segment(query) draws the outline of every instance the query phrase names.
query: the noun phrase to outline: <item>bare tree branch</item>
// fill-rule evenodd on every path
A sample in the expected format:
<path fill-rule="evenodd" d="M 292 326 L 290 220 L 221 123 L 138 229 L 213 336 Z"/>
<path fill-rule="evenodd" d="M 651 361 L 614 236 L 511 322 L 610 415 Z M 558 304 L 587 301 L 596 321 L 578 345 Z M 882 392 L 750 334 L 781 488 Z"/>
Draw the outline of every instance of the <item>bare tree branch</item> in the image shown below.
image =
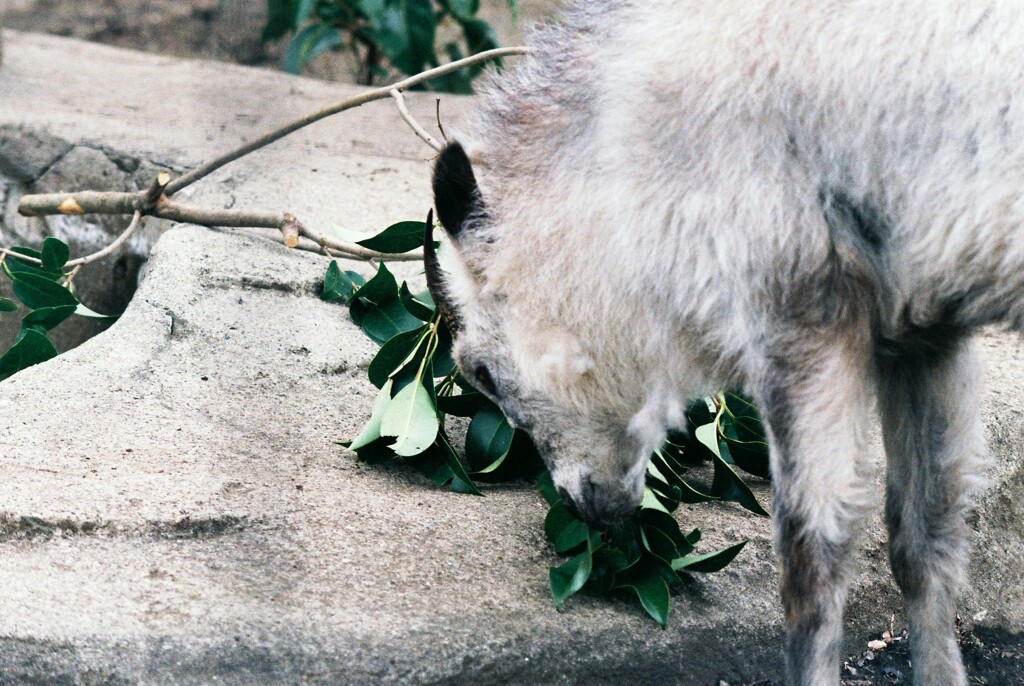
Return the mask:
<path fill-rule="evenodd" d="M 386 259 L 393 262 L 420 262 L 424 258 L 421 251 L 397 254 L 380 253 L 355 244 L 335 240 L 304 228 L 295 246 L 287 246 L 299 250 L 316 253 L 330 257 L 368 261 L 380 259 Z M 233 227 L 244 233 L 274 241 L 281 244 L 286 245 L 285 238 L 281 232 L 259 227 Z M 309 233 L 317 236 L 319 240 L 310 238 Z"/>
<path fill-rule="evenodd" d="M 78 267 L 101 259 L 112 253 L 124 243 L 138 228 L 141 223 L 143 214 L 140 210 L 136 210 L 129 225 L 112 243 L 101 250 L 81 258 L 69 261 L 65 265 L 65 267 L 73 267 L 77 270 Z M 68 278 L 69 282 L 73 276 Z"/>
<path fill-rule="evenodd" d="M 332 238 L 324 235 L 306 227 L 302 227 L 302 235 L 308 238 L 325 249 L 346 253 L 350 256 L 365 260 L 382 259 L 393 261 L 422 261 L 423 255 L 421 251 L 393 254 L 395 253 L 382 253 L 357 244 Z"/>
<path fill-rule="evenodd" d="M 443 146 L 434 139 L 412 116 L 407 108 L 404 97 L 400 91 L 396 89 L 392 89 L 389 94 L 396 102 L 397 107 L 401 116 L 412 129 L 417 136 L 436 151 L 440 152 Z"/>
<path fill-rule="evenodd" d="M 0 262 L 9 255 L 17 258 L 18 259 L 38 265 L 42 265 L 42 260 L 30 256 L 24 255 L 16 251 L 3 248 L 0 248 Z"/>
<path fill-rule="evenodd" d="M 485 51 L 412 76 L 394 84 L 367 91 L 312 113 L 240 146 L 175 179 L 166 171 L 160 172 L 147 190 L 138 192 L 79 191 L 70 193 L 24 195 L 19 201 L 18 212 L 24 216 L 34 217 L 54 215 L 103 214 L 133 214 L 132 221 L 122 234 L 110 245 L 95 253 L 68 262 L 67 266 L 76 268 L 103 258 L 121 246 L 138 228 L 144 215 L 197 225 L 258 229 L 276 229 L 276 232 L 255 232 L 290 247 L 342 257 L 365 260 L 422 261 L 422 253 L 388 254 L 369 249 L 357 244 L 332 238 L 302 225 L 293 215 L 283 212 L 204 208 L 173 202 L 169 197 L 227 164 L 324 118 L 373 101 L 390 97 L 394 99 L 400 114 L 416 135 L 438 152 L 443 147 L 411 116 L 402 93 L 406 89 L 481 62 L 530 52 L 526 47 L 510 47 Z M 0 257 L 12 254 L 25 261 L 41 264 L 40 260 L 0 248 Z M 444 135 L 440 122 L 438 102 L 438 125 Z"/>
<path fill-rule="evenodd" d="M 270 144 L 298 130 L 327 117 L 362 105 L 373 101 L 391 97 L 391 90 L 402 91 L 430 80 L 459 70 L 471 65 L 508 56 L 527 54 L 529 49 L 524 47 L 509 47 L 485 51 L 463 59 L 455 61 L 410 77 L 391 85 L 370 90 L 319 110 L 268 133 L 255 140 L 245 144 L 173 180 L 165 190 L 168 196 L 199 180 L 227 164 L 241 157 Z"/>

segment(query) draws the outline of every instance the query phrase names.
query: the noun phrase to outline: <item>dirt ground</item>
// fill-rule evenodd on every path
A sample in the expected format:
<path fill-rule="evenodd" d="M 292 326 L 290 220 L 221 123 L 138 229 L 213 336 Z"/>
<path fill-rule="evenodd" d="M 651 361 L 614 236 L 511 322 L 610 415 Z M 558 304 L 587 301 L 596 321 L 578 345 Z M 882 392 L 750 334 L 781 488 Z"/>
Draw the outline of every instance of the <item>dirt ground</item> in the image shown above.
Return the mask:
<path fill-rule="evenodd" d="M 0 0 L 0 26 L 17 30 L 45 32 L 139 50 L 190 58 L 214 59 L 267 68 L 278 67 L 284 44 L 265 45 L 258 40 L 266 14 L 266 3 L 256 0 L 53 0 Z M 962 649 L 971 684 L 998 686 L 1024 686 L 1024 636 L 980 628 L 972 630 L 964 628 L 960 633 Z M 913 673 L 905 633 L 888 637 L 884 650 L 867 650 L 867 642 L 882 639 L 883 632 L 864 638 L 865 652 L 847 658 L 842 668 L 843 686 L 873 686 L 911 683 Z M 503 44 L 519 43 L 526 26 L 551 14 L 558 3 L 548 0 L 524 0 L 519 21 L 511 20 L 504 0 L 483 0 L 481 15 L 493 24 Z M 307 75 L 339 81 L 353 81 L 353 64 L 343 55 L 334 55 L 317 61 L 307 69 Z M 744 686 L 783 686 L 776 681 L 756 681 Z M 742 686 L 723 682 L 714 686 Z"/>
<path fill-rule="evenodd" d="M 1024 686 L 1024 635 L 983 628 L 971 630 L 960 628 L 958 637 L 971 686 Z M 895 634 L 887 630 L 867 639 L 864 651 L 845 660 L 841 668 L 841 686 L 878 686 L 909 685 L 913 683 L 913 670 L 906 632 Z M 780 681 L 762 680 L 742 684 L 722 682 L 711 686 L 786 686 Z M 868 641 L 885 643 L 884 649 L 874 644 L 874 650 L 867 647 Z"/>

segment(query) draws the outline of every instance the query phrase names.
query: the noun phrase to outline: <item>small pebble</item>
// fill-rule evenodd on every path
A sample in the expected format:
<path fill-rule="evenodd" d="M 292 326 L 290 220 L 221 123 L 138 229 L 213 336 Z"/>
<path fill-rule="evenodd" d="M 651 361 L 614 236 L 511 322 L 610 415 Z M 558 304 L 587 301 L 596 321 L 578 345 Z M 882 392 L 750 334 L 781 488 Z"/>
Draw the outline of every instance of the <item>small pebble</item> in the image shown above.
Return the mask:
<path fill-rule="evenodd" d="M 880 640 L 873 640 L 868 642 L 867 646 L 870 650 L 875 651 L 881 651 L 885 649 L 887 645 L 884 641 Z"/>

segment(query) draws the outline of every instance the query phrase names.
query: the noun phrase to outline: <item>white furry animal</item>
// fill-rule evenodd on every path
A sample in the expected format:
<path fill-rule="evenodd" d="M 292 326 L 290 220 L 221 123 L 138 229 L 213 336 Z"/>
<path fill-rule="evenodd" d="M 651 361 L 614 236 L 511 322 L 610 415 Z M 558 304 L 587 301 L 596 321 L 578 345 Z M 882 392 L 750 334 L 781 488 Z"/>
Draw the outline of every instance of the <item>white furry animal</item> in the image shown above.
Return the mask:
<path fill-rule="evenodd" d="M 562 24 L 538 32 L 533 54 L 485 86 L 476 118 L 438 160 L 434 176 L 435 206 L 456 251 L 453 271 L 443 275 L 429 250 L 428 274 L 436 299 L 454 318 L 458 329 L 455 354 L 463 373 L 535 439 L 565 500 L 592 524 L 605 525 L 630 513 L 640 501 L 647 458 L 671 428 L 681 428 L 683 401 L 723 387 L 743 386 L 757 398 L 770 435 L 781 593 L 788 630 L 788 676 L 791 686 L 836 684 L 848 561 L 865 495 L 865 439 L 878 403 L 888 457 L 887 515 L 893 568 L 910 620 L 916 684 L 930 686 L 967 684 L 954 635 L 954 602 L 968 544 L 964 518 L 985 462 L 971 331 L 994 322 L 1024 330 L 1024 4 L 1009 1 L 897 0 L 595 0 L 571 4 Z"/>

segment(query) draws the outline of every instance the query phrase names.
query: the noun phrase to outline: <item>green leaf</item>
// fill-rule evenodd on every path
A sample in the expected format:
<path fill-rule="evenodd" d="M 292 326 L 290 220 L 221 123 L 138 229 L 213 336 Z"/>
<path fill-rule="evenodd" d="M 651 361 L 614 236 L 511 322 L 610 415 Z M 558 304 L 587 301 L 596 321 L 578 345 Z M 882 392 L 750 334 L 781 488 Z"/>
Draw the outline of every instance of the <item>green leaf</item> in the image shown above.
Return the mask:
<path fill-rule="evenodd" d="M 535 479 L 543 469 L 543 462 L 535 446 L 529 436 L 521 430 L 515 430 L 513 434 L 512 443 L 506 454 L 484 468 L 474 472 L 473 477 L 479 481 L 499 483 L 519 479 Z"/>
<path fill-rule="evenodd" d="M 499 43 L 493 28 L 485 21 L 478 19 L 471 19 L 460 22 L 465 38 L 469 54 L 474 54 L 499 47 Z M 487 65 L 480 65 L 478 69 L 470 69 L 471 74 L 482 70 Z M 500 67 L 502 60 L 494 60 L 495 64 Z"/>
<path fill-rule="evenodd" d="M 672 569 L 676 571 L 707 573 L 717 572 L 726 566 L 736 557 L 746 544 L 747 540 L 711 553 L 699 555 L 689 555 L 672 561 Z"/>
<path fill-rule="evenodd" d="M 389 379 L 383 386 L 378 394 L 369 420 L 360 433 L 347 447 L 351 450 L 357 451 L 381 437 L 381 425 L 384 414 L 391 400 L 391 389 L 392 383 Z"/>
<path fill-rule="evenodd" d="M 321 300 L 330 301 L 341 300 L 345 303 L 351 295 L 366 282 L 356 272 L 341 271 L 336 260 L 331 260 L 325 275 L 323 289 L 320 296 Z M 358 277 L 358 282 L 354 277 Z"/>
<path fill-rule="evenodd" d="M 600 544 L 599 536 L 595 542 L 593 535 L 588 538 L 586 550 L 559 566 L 549 568 L 549 583 L 556 607 L 560 611 L 566 599 L 582 589 L 589 577 L 593 568 L 593 552 Z"/>
<path fill-rule="evenodd" d="M 649 464 L 648 473 L 655 472 L 666 482 L 675 487 L 674 493 L 678 502 L 689 504 L 697 504 L 719 500 L 715 497 L 698 491 L 692 487 L 683 479 L 678 470 L 685 469 L 675 461 L 668 451 L 663 449 L 656 451 Z"/>
<path fill-rule="evenodd" d="M 433 374 L 435 378 L 443 377 L 447 376 L 455 371 L 456 367 L 452 354 L 453 340 L 450 332 L 447 326 L 442 319 L 439 323 L 437 344 L 432 358 L 433 368 Z"/>
<path fill-rule="evenodd" d="M 768 512 L 760 505 L 750 488 L 736 472 L 732 466 L 727 463 L 716 453 L 714 460 L 714 475 L 711 489 L 712 493 L 723 500 L 736 502 L 749 511 L 762 516 L 769 516 Z"/>
<path fill-rule="evenodd" d="M 311 15 L 316 7 L 318 0 L 299 0 L 296 4 L 295 14 L 293 20 L 293 27 L 297 27 L 304 23 Z"/>
<path fill-rule="evenodd" d="M 652 554 L 668 564 L 680 555 L 680 552 L 674 544 L 669 536 L 656 527 L 643 527 L 641 530 L 642 541 L 645 548 Z"/>
<path fill-rule="evenodd" d="M 476 469 L 483 469 L 502 458 L 507 454 L 513 438 L 514 430 L 499 409 L 492 404 L 480 410 L 472 419 L 466 435 L 466 454 L 469 464 Z"/>
<path fill-rule="evenodd" d="M 430 80 L 427 86 L 428 90 L 458 94 L 473 94 L 470 70 L 465 67 L 454 72 Z M 451 42 L 445 45 L 445 51 L 450 62 L 455 62 L 465 57 L 465 55 L 456 43 Z"/>
<path fill-rule="evenodd" d="M 382 345 L 387 341 L 404 332 L 419 328 L 423 323 L 409 313 L 397 298 L 378 306 L 368 308 L 362 317 L 361 325 L 365 333 L 376 342 Z"/>
<path fill-rule="evenodd" d="M 75 315 L 101 320 L 114 321 L 118 320 L 120 315 L 105 315 L 92 310 L 80 302 L 74 312 Z"/>
<path fill-rule="evenodd" d="M 383 21 L 383 16 L 386 4 L 386 0 L 355 0 L 359 9 L 367 18 L 371 25 L 375 29 L 379 29 Z"/>
<path fill-rule="evenodd" d="M 420 72 L 424 66 L 435 61 L 433 48 L 436 25 L 436 18 L 431 0 L 394 0 L 386 3 L 378 14 L 373 37 L 378 46 L 394 66 L 402 72 L 410 75 Z"/>
<path fill-rule="evenodd" d="M 298 75 L 303 65 L 322 53 L 343 43 L 343 39 L 340 29 L 334 25 L 319 23 L 315 23 L 306 26 L 297 32 L 290 41 L 285 53 L 283 67 L 285 71 Z"/>
<path fill-rule="evenodd" d="M 637 595 L 644 609 L 652 618 L 656 620 L 663 629 L 667 627 L 669 608 L 669 589 L 663 578 L 654 571 L 645 576 L 624 582 L 616 583 L 616 588 L 631 590 Z"/>
<path fill-rule="evenodd" d="M 713 424 L 698 427 L 693 434 L 713 455 L 714 475 L 711 490 L 713 495 L 727 501 L 738 503 L 747 510 L 763 516 L 769 515 L 759 503 L 750 488 L 735 471 L 732 466 L 724 460 L 720 450 L 717 430 Z"/>
<path fill-rule="evenodd" d="M 68 305 L 64 306 L 38 308 L 28 313 L 22 318 L 21 325 L 23 329 L 32 328 L 39 328 L 47 331 L 53 328 L 75 313 L 76 309 L 76 305 Z"/>
<path fill-rule="evenodd" d="M 642 498 L 641 507 L 643 509 L 650 509 L 662 512 L 666 514 L 670 514 L 670 512 L 660 501 L 651 488 L 645 487 Z"/>
<path fill-rule="evenodd" d="M 4 297 L 0 297 L 0 312 L 11 312 L 16 311 L 18 306 L 14 301 Z"/>
<path fill-rule="evenodd" d="M 388 461 L 397 457 L 389 445 L 391 439 L 379 438 L 359 448 L 355 451 L 360 460 L 369 464 L 376 464 Z"/>
<path fill-rule="evenodd" d="M 422 221 L 404 221 L 393 224 L 374 236 L 358 241 L 358 244 L 373 250 L 384 253 L 404 253 L 422 247 L 424 238 L 424 225 Z"/>
<path fill-rule="evenodd" d="M 388 405 L 381 422 L 380 431 L 383 436 L 392 436 L 398 439 L 392 447 L 395 453 L 401 456 L 417 455 L 427 449 L 435 440 L 438 433 L 439 425 L 436 409 L 430 398 L 430 392 L 419 381 L 409 384 L 398 392 Z"/>
<path fill-rule="evenodd" d="M 21 246 L 12 248 L 10 252 L 3 262 L 5 273 L 12 278 L 14 274 L 30 273 L 45 278 L 51 281 L 56 281 L 60 279 L 64 276 L 63 271 L 59 270 L 53 271 L 48 271 L 41 266 L 18 259 L 17 254 L 20 254 L 42 260 L 42 253 L 38 251 Z"/>
<path fill-rule="evenodd" d="M 397 283 L 393 275 L 387 268 L 384 262 L 380 262 L 376 275 L 353 292 L 352 297 L 353 301 L 359 299 L 368 301 L 378 305 L 397 298 L 399 292 Z"/>
<path fill-rule="evenodd" d="M 575 517 L 569 512 L 563 501 L 559 500 L 549 510 L 545 518 L 544 528 L 547 539 L 553 543 L 556 553 L 563 554 L 577 547 L 587 541 L 589 529 L 586 524 Z"/>
<path fill-rule="evenodd" d="M 455 452 L 451 446 L 446 434 L 442 429 L 438 433 L 438 439 L 437 444 L 442 450 L 446 460 L 447 465 L 454 475 L 451 487 L 453 491 L 480 496 L 483 495 L 476 487 L 473 481 L 467 473 Z"/>
<path fill-rule="evenodd" d="M 452 482 L 454 475 L 448 464 L 442 448 L 436 442 L 422 453 L 418 455 L 405 458 L 408 463 L 420 472 L 433 483 L 438 486 L 443 486 Z"/>
<path fill-rule="evenodd" d="M 474 18 L 479 9 L 479 0 L 445 0 L 444 4 L 457 19 L 464 20 L 468 20 Z"/>
<path fill-rule="evenodd" d="M 478 413 L 485 405 L 494 405 L 483 394 L 476 391 L 466 392 L 465 391 L 458 395 L 444 396 L 438 397 L 438 409 L 447 415 L 463 417 L 471 417 Z"/>
<path fill-rule="evenodd" d="M 542 496 L 549 506 L 559 502 L 560 498 L 553 483 L 553 480 L 549 471 L 544 470 L 537 479 L 537 487 Z"/>
<path fill-rule="evenodd" d="M 647 530 L 655 529 L 668 538 L 673 546 L 678 552 L 669 560 L 692 551 L 692 546 L 679 528 L 678 523 L 673 516 L 654 510 L 645 510 L 641 512 L 642 527 Z"/>
<path fill-rule="evenodd" d="M 42 243 L 41 257 L 43 264 L 43 269 L 47 271 L 56 272 L 60 272 L 70 257 L 70 250 L 67 244 L 53 237 L 46 237 Z"/>
<path fill-rule="evenodd" d="M 68 305 L 77 306 L 78 301 L 72 293 L 65 287 L 48 278 L 35 274 L 24 272 L 9 273 L 12 281 L 12 288 L 16 297 L 30 309 L 35 309 Z"/>
<path fill-rule="evenodd" d="M 57 355 L 56 349 L 44 334 L 34 329 L 28 329 L 24 334 L 0 359 L 0 381 L 1 381 L 26 368 L 53 358 Z"/>
<path fill-rule="evenodd" d="M 427 322 L 431 321 L 435 312 L 433 302 L 428 293 L 413 295 L 404 281 L 399 288 L 399 297 L 408 312 L 422 321 Z"/>
<path fill-rule="evenodd" d="M 738 394 L 727 393 L 720 396 L 724 411 L 719 416 L 717 422 L 720 440 L 728 444 L 728 450 L 736 465 L 747 472 L 766 479 L 770 479 L 769 455 L 764 426 L 752 401 Z"/>
<path fill-rule="evenodd" d="M 386 341 L 370 363 L 368 370 L 368 377 L 371 383 L 378 388 L 382 387 L 393 373 L 402 367 L 419 347 L 429 329 L 426 325 L 419 328 L 398 334 Z"/>
<path fill-rule="evenodd" d="M 267 4 L 268 18 L 261 35 L 261 42 L 267 42 L 277 40 L 295 27 L 293 21 L 295 16 L 296 0 L 268 0 Z"/>
<path fill-rule="evenodd" d="M 458 477 L 453 477 L 450 488 L 454 492 L 465 494 L 483 495 L 476 488 L 471 481 L 466 481 Z"/>

